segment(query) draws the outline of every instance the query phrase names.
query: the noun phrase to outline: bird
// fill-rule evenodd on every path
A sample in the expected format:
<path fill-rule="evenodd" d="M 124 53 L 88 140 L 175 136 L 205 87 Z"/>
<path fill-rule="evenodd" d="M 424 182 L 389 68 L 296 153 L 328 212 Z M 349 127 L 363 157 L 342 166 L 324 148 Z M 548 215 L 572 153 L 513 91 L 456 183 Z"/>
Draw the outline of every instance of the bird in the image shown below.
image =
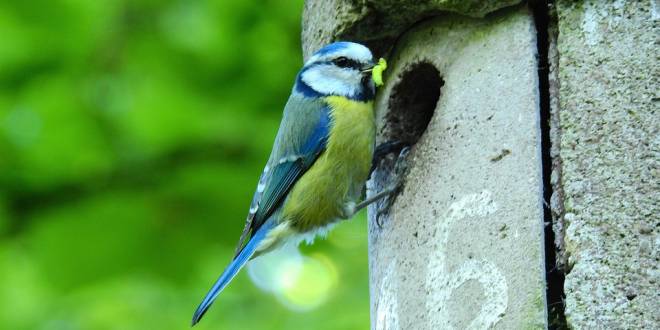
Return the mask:
<path fill-rule="evenodd" d="M 248 261 L 286 244 L 298 244 L 303 241 L 312 242 L 317 235 L 326 233 L 340 220 L 351 218 L 355 213 L 369 204 L 394 192 L 396 187 L 390 187 L 360 202 L 364 187 L 372 168 L 372 159 L 374 155 L 376 126 L 373 104 L 377 82 L 382 84 L 380 73 L 386 68 L 383 59 L 377 65 L 370 50 L 365 46 L 356 42 L 341 41 L 329 44 L 314 53 L 305 63 L 297 75 L 289 98 L 284 108 L 283 115 L 269 158 L 258 181 L 243 230 L 234 257 L 213 285 L 195 311 L 192 320 L 192 326 L 198 323 L 221 292 Z"/>

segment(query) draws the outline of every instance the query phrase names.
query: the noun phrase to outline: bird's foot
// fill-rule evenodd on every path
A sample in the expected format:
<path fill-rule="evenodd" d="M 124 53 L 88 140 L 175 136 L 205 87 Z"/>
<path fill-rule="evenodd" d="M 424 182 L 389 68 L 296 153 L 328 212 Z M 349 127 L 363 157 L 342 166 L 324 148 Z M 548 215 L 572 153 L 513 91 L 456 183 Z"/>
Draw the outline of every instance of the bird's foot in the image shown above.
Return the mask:
<path fill-rule="evenodd" d="M 368 199 L 373 202 L 387 196 L 383 207 L 378 207 L 376 215 L 376 222 L 379 228 L 382 228 L 381 215 L 389 212 L 390 207 L 392 206 L 400 190 L 403 188 L 405 176 L 408 168 L 407 160 L 410 150 L 410 146 L 405 146 L 401 148 L 393 169 L 388 177 L 388 181 L 391 182 L 388 187 L 382 190 L 379 193 Z"/>
<path fill-rule="evenodd" d="M 407 142 L 399 141 L 388 141 L 377 146 L 374 152 L 371 169 L 370 168 L 370 173 L 372 173 L 384 158 L 391 154 L 401 153 L 404 149 L 408 148 L 408 150 L 410 146 Z"/>

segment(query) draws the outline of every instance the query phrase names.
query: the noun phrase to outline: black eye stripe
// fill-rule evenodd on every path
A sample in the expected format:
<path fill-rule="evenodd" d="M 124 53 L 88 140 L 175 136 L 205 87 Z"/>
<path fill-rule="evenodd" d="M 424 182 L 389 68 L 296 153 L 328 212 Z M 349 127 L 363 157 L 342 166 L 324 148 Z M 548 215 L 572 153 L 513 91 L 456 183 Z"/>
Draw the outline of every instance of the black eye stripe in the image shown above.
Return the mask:
<path fill-rule="evenodd" d="M 351 59 L 344 57 L 339 57 L 331 61 L 333 64 L 339 67 L 346 68 L 355 68 L 359 69 L 360 67 L 360 63 L 352 59 Z"/>

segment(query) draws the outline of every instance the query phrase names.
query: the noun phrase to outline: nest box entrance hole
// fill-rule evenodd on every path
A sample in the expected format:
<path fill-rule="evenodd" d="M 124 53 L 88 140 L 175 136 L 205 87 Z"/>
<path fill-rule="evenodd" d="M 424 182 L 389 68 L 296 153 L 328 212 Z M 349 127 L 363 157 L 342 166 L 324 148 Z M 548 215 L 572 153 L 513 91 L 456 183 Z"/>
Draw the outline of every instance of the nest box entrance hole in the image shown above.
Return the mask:
<path fill-rule="evenodd" d="M 434 65 L 428 62 L 419 62 L 409 66 L 403 73 L 391 92 L 388 105 L 389 111 L 386 117 L 386 132 L 388 140 L 404 142 L 413 146 L 423 134 L 432 118 L 440 96 L 441 88 L 444 84 L 439 72 Z"/>

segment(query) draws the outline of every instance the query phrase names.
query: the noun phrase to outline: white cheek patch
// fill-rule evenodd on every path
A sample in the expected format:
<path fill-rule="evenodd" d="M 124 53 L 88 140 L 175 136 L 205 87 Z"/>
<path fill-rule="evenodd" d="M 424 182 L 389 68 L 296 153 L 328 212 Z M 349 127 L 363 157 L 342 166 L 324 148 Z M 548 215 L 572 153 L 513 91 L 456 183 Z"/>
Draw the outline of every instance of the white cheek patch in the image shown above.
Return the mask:
<path fill-rule="evenodd" d="M 348 97 L 353 96 L 360 91 L 361 74 L 358 70 L 344 69 L 331 65 L 319 65 L 306 70 L 301 77 L 302 81 L 315 91 L 321 94 L 331 95 L 339 95 Z"/>

